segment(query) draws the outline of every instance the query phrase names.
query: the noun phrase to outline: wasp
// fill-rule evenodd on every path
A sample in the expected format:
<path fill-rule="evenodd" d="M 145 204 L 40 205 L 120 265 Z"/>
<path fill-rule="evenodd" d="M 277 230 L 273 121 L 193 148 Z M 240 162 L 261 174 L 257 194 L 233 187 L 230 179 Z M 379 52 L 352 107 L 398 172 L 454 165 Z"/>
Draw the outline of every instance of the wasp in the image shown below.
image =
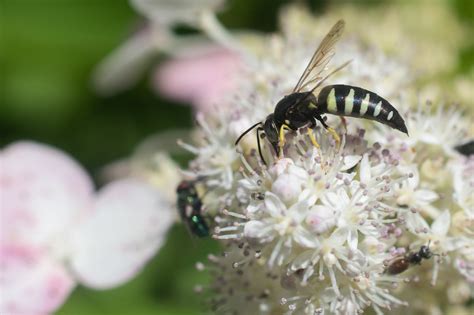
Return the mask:
<path fill-rule="evenodd" d="M 407 270 L 410 265 L 420 265 L 423 259 L 429 259 L 433 256 L 438 254 L 432 253 L 429 247 L 430 242 L 428 245 L 422 245 L 417 252 L 410 252 L 402 257 L 396 259 L 389 264 L 385 271 L 385 273 L 392 275 L 396 275 L 401 273 Z"/>
<path fill-rule="evenodd" d="M 188 181 L 184 180 L 177 186 L 177 206 L 180 216 L 190 233 L 199 237 L 206 237 L 210 235 L 210 229 L 202 213 L 203 205 L 196 188 L 195 181 Z"/>
<path fill-rule="evenodd" d="M 345 67 L 350 61 L 345 63 L 327 75 L 323 77 L 323 73 L 334 54 L 334 46 L 340 38 L 343 32 L 345 24 L 344 20 L 339 20 L 331 29 L 321 42 L 291 93 L 283 97 L 276 105 L 274 112 L 268 115 L 264 121 L 256 123 L 241 134 L 235 143 L 236 146 L 244 136 L 256 127 L 258 149 L 260 157 L 265 164 L 260 146 L 260 131 L 266 137 L 271 144 L 277 156 L 281 154 L 285 141 L 284 130 L 297 130 L 308 125 L 308 134 L 314 146 L 320 148 L 312 130 L 319 122 L 334 138 L 338 145 L 341 141 L 335 130 L 328 126 L 323 118 L 323 114 L 333 114 L 341 117 L 348 116 L 374 120 L 408 134 L 407 128 L 403 119 L 397 110 L 386 100 L 375 93 L 360 87 L 340 84 L 326 86 L 318 91 L 318 89 L 324 82 L 330 76 Z"/>

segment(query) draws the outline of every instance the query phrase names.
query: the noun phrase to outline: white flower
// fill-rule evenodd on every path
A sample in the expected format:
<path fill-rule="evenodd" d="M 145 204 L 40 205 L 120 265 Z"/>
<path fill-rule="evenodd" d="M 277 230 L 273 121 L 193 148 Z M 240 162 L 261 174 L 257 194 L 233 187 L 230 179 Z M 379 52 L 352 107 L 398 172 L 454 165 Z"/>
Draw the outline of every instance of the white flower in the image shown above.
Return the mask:
<path fill-rule="evenodd" d="M 448 156 L 455 154 L 454 148 L 463 139 L 468 138 L 470 126 L 469 120 L 465 118 L 462 112 L 454 107 L 440 104 L 436 106 L 429 101 L 424 102 L 418 101 L 416 108 L 412 109 L 407 108 L 405 117 L 407 128 L 409 132 L 409 137 L 404 136 L 392 131 L 382 133 L 373 133 L 375 141 L 395 147 L 403 143 L 404 150 L 416 149 L 426 151 L 432 151 L 436 154 L 439 150 Z"/>
<path fill-rule="evenodd" d="M 408 178 L 396 184 L 394 188 L 395 200 L 395 206 L 400 218 L 406 221 L 407 228 L 413 233 L 417 234 L 425 231 L 426 222 L 424 218 L 426 216 L 433 218 L 437 217 L 439 214 L 439 210 L 431 204 L 438 199 L 438 195 L 433 191 L 426 189 L 422 189 L 419 187 L 420 181 L 418 171 L 416 167 L 412 167 L 405 170 L 409 174 Z"/>
<path fill-rule="evenodd" d="M 202 177 L 209 187 L 217 187 L 226 191 L 230 189 L 234 186 L 234 172 L 238 169 L 237 165 L 239 158 L 238 154 L 233 143 L 229 143 L 230 134 L 228 130 L 224 124 L 216 126 L 210 126 L 204 119 L 202 115 L 198 115 L 197 120 L 202 128 L 202 142 L 200 147 L 180 142 L 181 147 L 198 156 L 191 164 L 191 171 L 188 175 Z"/>
<path fill-rule="evenodd" d="M 450 166 L 458 175 L 470 169 L 453 149 L 456 142 L 469 134 L 468 120 L 455 109 L 431 108 L 423 103 L 412 102 L 409 97 L 394 98 L 415 79 L 410 67 L 384 55 L 379 49 L 368 47 L 354 39 L 342 39 L 330 68 L 354 58 L 353 63 L 327 81 L 362 86 L 381 94 L 395 104 L 407 121 L 410 137 L 370 120 L 348 118 L 346 127 L 335 115 L 327 115 L 327 123 L 336 130 L 342 140 L 339 146 L 331 134 L 318 125 L 312 131 L 319 144 L 318 149 L 311 143 L 307 128 L 285 132 L 281 156 L 277 156 L 266 138 L 261 137 L 259 149 L 255 130 L 246 135 L 235 151 L 234 142 L 248 127 L 264 120 L 282 97 L 290 93 L 324 32 L 322 27 L 309 28 L 298 20 L 284 21 L 284 34 L 260 38 L 260 46 L 236 45 L 245 50 L 243 71 L 236 74 L 236 87 L 223 98 L 218 110 L 198 116 L 197 145 L 181 145 L 197 156 L 185 173 L 202 181 L 208 192 L 203 199 L 204 206 L 215 214 L 214 237 L 225 245 L 223 256 L 210 256 L 215 272 L 213 287 L 217 296 L 212 303 L 217 314 L 236 311 L 251 314 L 359 314 L 371 307 L 378 315 L 394 306 L 407 304 L 394 296 L 400 294 L 395 285 L 402 285 L 406 279 L 420 282 L 420 287 L 429 284 L 426 270 L 432 265 L 431 282 L 435 282 L 439 274 L 470 277 L 473 243 L 469 225 L 460 214 L 451 222 L 452 213 L 470 214 L 470 189 L 464 188 L 470 177 L 452 178 L 445 167 Z M 423 260 L 418 278 L 408 278 L 403 273 L 392 275 L 386 273 L 387 263 L 428 243 L 435 257 Z M 406 273 L 415 268 L 414 261 L 408 261 Z M 409 294 L 404 297 L 411 303 L 414 298 Z M 447 125 L 450 130 L 443 130 L 442 125 Z M 438 308 L 434 301 L 429 307 Z"/>
<path fill-rule="evenodd" d="M 291 254 L 291 250 L 294 246 L 293 241 L 301 246 L 309 248 L 318 246 L 319 243 L 315 237 L 311 235 L 302 223 L 304 221 L 308 207 L 312 204 L 312 200 L 300 200 L 295 203 L 288 209 L 284 203 L 280 201 L 278 197 L 270 192 L 265 193 L 265 200 L 262 208 L 258 210 L 255 216 L 260 216 L 260 212 L 263 219 L 251 220 L 245 225 L 244 232 L 244 236 L 251 239 L 256 239 L 260 242 L 271 242 L 276 240 L 273 250 L 268 262 L 271 267 L 275 263 L 280 266 L 284 261 L 287 255 Z"/>

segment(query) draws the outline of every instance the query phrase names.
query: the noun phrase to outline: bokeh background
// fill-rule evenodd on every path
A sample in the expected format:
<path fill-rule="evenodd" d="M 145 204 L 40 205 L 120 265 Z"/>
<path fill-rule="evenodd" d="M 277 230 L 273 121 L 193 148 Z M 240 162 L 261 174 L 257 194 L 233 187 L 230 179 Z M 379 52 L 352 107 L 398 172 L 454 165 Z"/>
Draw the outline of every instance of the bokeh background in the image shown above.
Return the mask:
<path fill-rule="evenodd" d="M 143 22 L 125 0 L 2 0 L 0 10 L 0 146 L 21 139 L 30 139 L 56 146 L 72 155 L 96 178 L 98 186 L 100 170 L 108 163 L 128 155 L 147 136 L 163 130 L 192 127 L 192 108 L 165 99 L 151 90 L 148 75 L 131 89 L 110 97 L 101 97 L 93 88 L 91 77 L 93 70 L 102 59 L 134 32 Z M 211 240 L 191 240 L 183 227 L 177 226 L 172 229 L 165 246 L 138 277 L 122 287 L 107 291 L 95 291 L 78 287 L 57 314 L 206 314 L 205 304 L 209 296 L 193 293 L 194 284 L 206 284 L 206 275 L 195 271 L 195 261 L 204 261 L 208 252 L 217 251 L 217 245 Z M 230 29 L 251 29 L 267 32 L 276 31 L 278 8 L 290 1 L 276 0 L 233 0 L 219 16 L 223 24 Z M 445 0 L 461 23 L 472 30 L 474 23 L 474 2 L 467 0 Z M 462 72 L 474 66 L 474 47 L 470 45 L 458 52 L 458 70 Z M 341 5 L 341 1 L 308 1 L 309 7 L 317 14 L 323 13 L 329 5 Z M 384 6 L 384 1 L 356 1 L 356 6 Z M 439 0 L 422 0 L 428 6 Z M 157 56 L 157 63 L 164 56 Z"/>

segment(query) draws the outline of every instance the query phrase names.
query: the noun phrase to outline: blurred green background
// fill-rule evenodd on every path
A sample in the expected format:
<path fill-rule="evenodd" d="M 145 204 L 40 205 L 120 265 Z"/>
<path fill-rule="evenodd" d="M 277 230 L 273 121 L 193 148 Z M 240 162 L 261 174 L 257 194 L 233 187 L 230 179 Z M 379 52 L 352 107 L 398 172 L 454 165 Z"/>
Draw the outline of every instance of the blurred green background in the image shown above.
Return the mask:
<path fill-rule="evenodd" d="M 170 102 L 157 96 L 150 90 L 147 76 L 131 90 L 106 98 L 98 96 L 91 87 L 91 74 L 95 66 L 110 52 L 127 38 L 140 22 L 140 18 L 125 0 L 2 0 L 0 10 L 0 146 L 21 139 L 30 139 L 53 145 L 71 154 L 95 176 L 101 167 L 114 160 L 130 154 L 135 146 L 148 135 L 166 129 L 192 126 L 191 108 Z M 58 313 L 65 315 L 89 314 L 206 314 L 205 304 L 209 296 L 194 294 L 193 285 L 206 282 L 206 276 L 195 271 L 195 261 L 205 260 L 207 253 L 218 251 L 217 245 L 211 240 L 191 240 L 183 228 L 178 226 L 173 228 L 165 247 L 136 279 L 117 289 L 100 292 L 78 287 Z M 277 0 L 233 0 L 219 17 L 225 26 L 232 28 L 249 28 L 264 31 L 276 30 L 278 8 L 289 1 Z M 472 26 L 474 17 L 473 1 L 447 0 L 461 21 Z M 473 46 L 459 53 L 460 64 L 473 63 Z M 316 13 L 323 12 L 329 1 L 313 1 L 309 4 Z M 361 6 L 379 5 L 381 1 L 357 1 Z M 423 0 L 428 3 L 435 0 Z"/>

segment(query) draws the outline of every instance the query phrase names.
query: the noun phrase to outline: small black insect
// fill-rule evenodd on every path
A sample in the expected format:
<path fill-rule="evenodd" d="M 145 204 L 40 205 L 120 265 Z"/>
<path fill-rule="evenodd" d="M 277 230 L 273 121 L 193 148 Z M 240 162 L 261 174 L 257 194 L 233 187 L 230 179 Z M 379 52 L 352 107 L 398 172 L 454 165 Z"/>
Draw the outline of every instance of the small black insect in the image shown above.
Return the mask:
<path fill-rule="evenodd" d="M 341 117 L 349 116 L 374 120 L 387 125 L 408 134 L 404 120 L 395 108 L 386 100 L 375 93 L 359 87 L 338 84 L 326 86 L 320 90 L 316 97 L 315 90 L 330 76 L 344 67 L 350 62 L 347 62 L 324 77 L 321 75 L 334 54 L 334 46 L 341 36 L 345 25 L 344 20 L 339 20 L 324 38 L 315 52 L 306 68 L 292 92 L 278 102 L 273 113 L 267 116 L 264 122 L 259 122 L 253 125 L 240 135 L 235 144 L 237 145 L 245 135 L 257 126 L 257 140 L 260 157 L 265 164 L 260 146 L 260 131 L 264 134 L 271 144 L 277 155 L 281 154 L 285 141 L 284 130 L 296 130 L 305 126 L 309 126 L 308 134 L 314 146 L 319 147 L 311 128 L 315 127 L 318 120 L 322 125 L 332 135 L 338 144 L 341 142 L 337 133 L 325 123 L 322 114 L 333 114 Z M 304 91 L 310 84 L 316 84 L 308 91 Z"/>
<path fill-rule="evenodd" d="M 461 154 L 467 156 L 474 155 L 474 140 L 471 140 L 463 144 L 456 146 L 455 149 Z"/>
<path fill-rule="evenodd" d="M 407 270 L 410 265 L 420 265 L 423 259 L 429 259 L 433 256 L 438 254 L 433 254 L 429 248 L 429 242 L 428 245 L 422 245 L 419 250 L 420 251 L 414 252 L 410 252 L 402 257 L 399 258 L 392 261 L 385 271 L 388 274 L 392 275 L 396 275 L 401 273 Z"/>
<path fill-rule="evenodd" d="M 177 187 L 177 207 L 182 220 L 190 232 L 191 233 L 199 237 L 206 237 L 210 235 L 209 227 L 202 213 L 202 207 L 203 207 L 201 199 L 199 196 L 195 186 L 195 182 L 183 180 Z"/>

